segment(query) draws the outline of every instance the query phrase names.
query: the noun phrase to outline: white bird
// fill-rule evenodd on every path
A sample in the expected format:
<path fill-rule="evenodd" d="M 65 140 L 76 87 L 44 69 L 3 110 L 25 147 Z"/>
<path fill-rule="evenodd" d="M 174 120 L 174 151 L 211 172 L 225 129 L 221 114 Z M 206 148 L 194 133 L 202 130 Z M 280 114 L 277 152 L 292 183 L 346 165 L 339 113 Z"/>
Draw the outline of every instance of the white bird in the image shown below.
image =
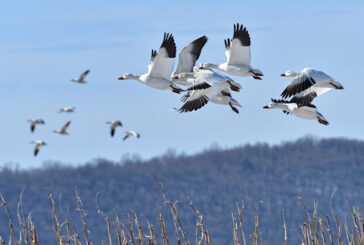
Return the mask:
<path fill-rule="evenodd" d="M 171 81 L 175 82 L 174 83 L 186 86 L 190 86 L 192 84 L 190 84 L 185 80 L 187 79 L 179 79 L 179 78 L 178 74 L 183 73 L 193 73 L 193 69 L 201 53 L 202 49 L 208 40 L 206 36 L 203 36 L 193 41 L 183 48 L 178 57 L 178 62 L 177 66 L 176 71 L 172 73 L 171 77 Z"/>
<path fill-rule="evenodd" d="M 113 137 L 115 133 L 116 128 L 118 127 L 122 127 L 124 125 L 120 122 L 122 121 L 116 120 L 112 122 L 111 121 L 107 121 L 106 124 L 110 124 L 110 131 L 111 137 Z"/>
<path fill-rule="evenodd" d="M 308 102 L 311 102 L 314 98 L 323 94 L 333 89 L 343 89 L 343 87 L 340 83 L 336 81 L 331 77 L 321 71 L 310 68 L 305 68 L 300 72 L 287 71 L 280 76 L 289 77 L 294 77 L 293 81 L 291 82 L 281 94 L 282 98 L 287 98 L 292 96 L 301 97 L 305 97 L 309 94 L 311 95 Z"/>
<path fill-rule="evenodd" d="M 84 80 L 86 76 L 90 71 L 91 70 L 87 70 L 85 71 L 77 78 L 71 80 L 71 81 L 82 84 L 84 83 L 88 83 Z"/>
<path fill-rule="evenodd" d="M 240 76 L 251 76 L 255 79 L 261 80 L 261 76 L 264 74 L 258 69 L 252 68 L 250 64 L 251 56 L 251 50 L 250 48 L 251 42 L 249 34 L 244 25 L 234 24 L 234 31 L 233 38 L 224 40 L 226 49 L 225 54 L 227 58 L 227 62 L 221 64 L 217 64 L 209 63 L 202 64 L 200 68 L 205 69 L 217 69 L 221 71 L 225 72 L 231 75 Z"/>
<path fill-rule="evenodd" d="M 186 79 L 187 82 L 193 85 L 187 89 L 187 93 L 182 97 L 182 101 L 186 103 L 177 111 L 182 112 L 189 112 L 197 110 L 201 108 L 206 105 L 210 101 L 220 104 L 225 104 L 225 102 L 230 105 L 232 109 L 236 112 L 237 108 L 233 108 L 233 105 L 239 106 L 241 105 L 234 100 L 231 100 L 231 96 L 230 93 L 229 88 L 234 91 L 240 91 L 241 85 L 230 78 L 226 76 L 220 74 L 209 69 L 207 70 L 202 70 L 194 67 L 194 73 L 181 73 L 178 75 L 180 79 Z M 222 100 L 223 97 L 230 97 L 230 98 L 225 98 Z"/>
<path fill-rule="evenodd" d="M 75 112 L 76 107 L 72 106 L 74 107 L 66 107 L 59 110 L 60 113 L 65 112 L 70 113 Z"/>
<path fill-rule="evenodd" d="M 279 100 L 271 99 L 272 103 L 269 104 L 263 107 L 265 109 L 279 109 L 283 110 L 284 113 L 288 114 L 292 114 L 298 117 L 311 120 L 316 120 L 320 123 L 326 125 L 330 124 L 329 123 L 323 115 L 317 110 L 316 106 L 310 103 L 300 103 L 298 99 L 298 101 L 296 101 L 296 97 L 293 97 L 290 101 L 284 100 Z"/>
<path fill-rule="evenodd" d="M 148 66 L 148 73 L 141 75 L 135 75 L 127 73 L 117 79 L 122 80 L 136 80 L 144 84 L 159 90 L 171 90 L 176 93 L 180 93 L 183 90 L 170 81 L 170 77 L 173 70 L 176 54 L 176 47 L 174 39 L 172 34 L 165 33 L 163 41 L 158 52 L 152 50 L 151 60 Z"/>
<path fill-rule="evenodd" d="M 68 135 L 67 129 L 71 123 L 71 121 L 69 121 L 60 129 L 62 130 L 56 131 L 58 130 L 53 130 L 54 133 L 57 133 L 63 135 Z"/>
<path fill-rule="evenodd" d="M 42 125 L 40 124 L 45 124 L 44 120 L 40 119 L 41 118 L 38 118 L 34 119 L 33 120 L 31 119 L 27 121 L 30 122 L 30 128 L 31 132 L 34 132 L 35 128 L 37 124 Z"/>
<path fill-rule="evenodd" d="M 216 104 L 227 105 L 229 105 L 232 110 L 236 113 L 239 114 L 239 110 L 234 106 L 241 107 L 242 107 L 238 101 L 231 96 L 229 89 L 227 89 L 222 91 L 214 97 L 210 98 L 209 101 Z"/>
<path fill-rule="evenodd" d="M 135 132 L 136 131 L 127 131 L 126 130 L 125 135 L 123 138 L 124 141 L 131 136 L 133 136 L 137 138 L 140 138 L 140 134 Z"/>
<path fill-rule="evenodd" d="M 44 141 L 38 140 L 34 141 L 32 141 L 29 143 L 34 144 L 35 144 L 34 151 L 34 156 L 36 157 L 39 151 L 40 147 L 47 145 Z"/>

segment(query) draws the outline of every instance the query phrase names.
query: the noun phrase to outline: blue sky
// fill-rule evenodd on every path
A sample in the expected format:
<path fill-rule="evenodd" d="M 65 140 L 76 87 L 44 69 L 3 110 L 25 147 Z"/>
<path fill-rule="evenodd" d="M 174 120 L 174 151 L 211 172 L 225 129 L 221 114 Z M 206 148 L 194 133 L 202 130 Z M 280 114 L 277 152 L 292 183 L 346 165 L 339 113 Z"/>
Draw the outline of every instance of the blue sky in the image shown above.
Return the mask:
<path fill-rule="evenodd" d="M 19 1 L 15 4 L 4 1 L 0 10 L 0 96 L 2 104 L 0 108 L 0 164 L 12 163 L 24 168 L 41 166 L 45 161 L 59 161 L 69 164 L 79 164 L 100 157 L 118 161 L 124 155 L 139 154 L 143 159 L 158 155 L 169 149 L 174 149 L 178 152 L 193 153 L 207 148 L 213 143 L 226 147 L 259 142 L 277 143 L 309 135 L 321 137 L 344 137 L 364 139 L 362 104 L 361 100 L 364 83 L 362 78 L 364 33 L 360 25 L 364 20 L 364 4 L 360 1 L 303 1 L 299 3 L 291 1 L 213 1 L 205 2 L 185 1 L 176 3 L 143 1 Z M 245 77 L 233 77 L 243 85 L 243 90 L 233 96 L 244 106 L 239 115 L 234 114 L 228 107 L 212 104 L 195 113 L 179 114 L 172 112 L 172 108 L 180 105 L 180 96 L 167 91 L 158 91 L 134 81 L 118 81 L 117 77 L 125 73 L 144 73 L 147 69 L 150 50 L 159 48 L 164 32 L 174 33 L 178 51 L 195 38 L 206 35 L 209 39 L 198 62 L 225 62 L 223 38 L 232 36 L 233 23 L 243 23 L 249 30 L 252 41 L 252 65 L 264 71 L 264 80 L 260 81 Z M 278 97 L 290 80 L 278 76 L 285 70 L 300 70 L 305 67 L 311 67 L 323 70 L 344 85 L 344 91 L 332 91 L 318 98 L 315 103 L 331 124 L 326 127 L 315 122 L 288 116 L 277 110 L 262 110 L 272 97 Z M 110 138 L 106 121 L 120 118 L 125 126 L 119 130 L 114 138 Z M 36 117 L 43 117 L 47 124 L 38 128 L 34 134 L 30 134 L 27 120 Z M 42 148 L 37 159 L 32 156 L 33 146 L 29 142 L 37 139 L 45 140 L 50 146 Z M 72 83 L 70 79 L 77 76 L 85 69 L 91 69 L 86 86 Z M 60 128 L 67 120 L 71 120 L 70 136 L 53 135 L 52 130 Z M 141 133 L 141 139 L 121 140 L 123 131 L 133 129 Z M 59 114 L 57 110 L 66 106 L 77 106 L 75 114 Z"/>

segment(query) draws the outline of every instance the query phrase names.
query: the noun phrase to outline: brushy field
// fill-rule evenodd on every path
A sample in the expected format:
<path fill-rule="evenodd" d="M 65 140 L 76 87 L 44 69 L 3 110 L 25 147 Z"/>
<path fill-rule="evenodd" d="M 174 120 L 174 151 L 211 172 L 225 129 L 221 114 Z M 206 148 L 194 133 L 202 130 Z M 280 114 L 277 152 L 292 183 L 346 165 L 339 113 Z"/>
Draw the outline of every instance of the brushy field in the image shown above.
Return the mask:
<path fill-rule="evenodd" d="M 103 244 L 134 245 L 140 245 L 144 244 L 153 245 L 161 244 L 165 245 L 174 244 L 215 244 L 211 240 L 208 228 L 204 222 L 203 216 L 208 214 L 201 214 L 191 201 L 190 208 L 196 213 L 195 237 L 187 237 L 184 227 L 180 220 L 178 210 L 178 202 L 170 200 L 161 182 L 153 175 L 156 182 L 159 186 L 165 202 L 164 205 L 168 205 L 173 219 L 173 224 L 168 224 L 160 211 L 159 213 L 158 222 L 154 224 L 134 212 L 127 213 L 128 222 L 122 223 L 117 213 L 114 217 L 107 216 L 97 205 L 98 213 L 104 217 L 105 223 L 100 225 L 105 226 L 105 236 Z M 300 199 L 302 206 L 301 212 L 306 212 L 305 218 L 300 226 L 300 232 L 297 233 L 302 245 L 346 244 L 351 245 L 364 245 L 364 222 L 358 208 L 353 207 L 350 216 L 345 222 L 339 220 L 331 208 L 330 215 L 319 216 L 317 210 L 317 204 L 315 203 L 311 213 L 307 209 L 303 199 Z M 82 224 L 79 234 L 67 218 L 60 219 L 56 212 L 56 204 L 52 194 L 48 190 L 48 196 L 50 203 L 49 209 L 53 219 L 53 231 L 58 245 L 64 244 L 85 245 L 95 244 L 87 237 L 90 232 L 87 225 L 87 212 L 84 208 L 81 198 L 75 187 L 75 196 L 77 203 L 77 208 Z M 21 192 L 18 204 L 16 218 L 10 213 L 5 199 L 0 192 L 1 205 L 8 216 L 9 232 L 9 239 L 0 236 L 0 245 L 10 244 L 19 245 L 23 244 L 30 245 L 37 245 L 37 227 L 32 220 L 32 213 L 24 213 Z M 252 207 L 247 213 L 243 203 L 236 202 L 236 211 L 231 212 L 232 226 L 226 228 L 232 230 L 234 245 L 246 245 L 249 237 L 254 245 L 266 243 L 270 245 L 269 241 L 264 240 L 264 235 L 259 229 L 259 219 L 258 210 Z M 283 234 L 277 234 L 277 240 L 281 240 L 284 245 L 291 244 L 287 235 L 287 228 L 284 210 L 276 210 L 282 213 Z M 253 233 L 248 235 L 243 221 L 247 218 L 252 218 L 254 222 Z M 174 226 L 174 237 L 168 236 L 166 230 L 167 226 Z M 19 224 L 16 230 L 14 221 Z"/>

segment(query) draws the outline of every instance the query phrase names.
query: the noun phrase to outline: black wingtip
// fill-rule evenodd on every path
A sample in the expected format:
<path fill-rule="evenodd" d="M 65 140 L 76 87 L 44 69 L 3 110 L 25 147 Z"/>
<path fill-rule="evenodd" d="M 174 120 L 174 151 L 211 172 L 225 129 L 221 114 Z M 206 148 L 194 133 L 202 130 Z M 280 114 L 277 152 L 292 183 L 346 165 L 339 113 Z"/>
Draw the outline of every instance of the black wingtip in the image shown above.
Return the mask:
<path fill-rule="evenodd" d="M 234 24 L 234 30 L 233 39 L 237 38 L 238 39 L 239 39 L 242 45 L 245 46 L 250 46 L 251 44 L 250 36 L 246 28 L 242 24 L 236 23 L 238 24 Z"/>
<path fill-rule="evenodd" d="M 164 36 L 163 41 L 160 47 L 161 48 L 165 48 L 167 52 L 169 58 L 175 58 L 176 56 L 176 47 L 173 35 L 168 33 L 164 33 Z"/>
<path fill-rule="evenodd" d="M 205 35 L 197 39 L 192 42 L 193 48 L 191 53 L 196 56 L 196 60 L 198 60 L 200 56 L 202 50 L 206 43 L 207 43 L 208 39 Z"/>

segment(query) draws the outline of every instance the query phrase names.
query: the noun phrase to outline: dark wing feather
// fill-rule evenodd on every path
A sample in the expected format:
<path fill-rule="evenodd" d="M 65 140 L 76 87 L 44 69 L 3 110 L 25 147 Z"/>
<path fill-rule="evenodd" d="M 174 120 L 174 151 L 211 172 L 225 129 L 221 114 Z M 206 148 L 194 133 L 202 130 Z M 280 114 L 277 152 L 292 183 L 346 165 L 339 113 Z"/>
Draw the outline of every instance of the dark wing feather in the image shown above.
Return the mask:
<path fill-rule="evenodd" d="M 228 38 L 224 40 L 226 50 L 227 49 L 229 49 L 231 44 L 231 42 L 229 38 Z"/>
<path fill-rule="evenodd" d="M 123 137 L 124 142 L 130 135 L 128 134 L 127 134 Z"/>
<path fill-rule="evenodd" d="M 208 102 L 209 101 L 207 96 L 204 95 L 204 96 L 197 98 L 197 99 L 186 102 L 179 110 L 179 112 L 191 112 L 199 109 L 206 105 Z"/>
<path fill-rule="evenodd" d="M 165 48 L 167 52 L 169 58 L 175 58 L 176 56 L 176 47 L 173 35 L 168 33 L 164 33 L 164 38 L 162 43 L 160 47 L 161 48 Z"/>
<path fill-rule="evenodd" d="M 195 40 L 190 44 L 192 44 L 192 48 L 191 53 L 192 54 L 195 56 L 195 60 L 198 60 L 201 53 L 202 49 L 208 40 L 206 36 L 203 36 Z"/>
<path fill-rule="evenodd" d="M 292 97 L 291 101 L 292 103 L 296 103 L 300 106 L 301 105 L 310 105 L 313 100 L 317 97 L 317 93 L 313 91 L 303 96 L 296 96 Z"/>
<path fill-rule="evenodd" d="M 38 156 L 37 155 L 39 151 L 39 148 L 37 146 L 34 151 L 34 156 Z"/>
<path fill-rule="evenodd" d="M 271 101 L 274 103 L 292 103 L 290 101 L 281 99 L 273 99 L 272 97 Z"/>
<path fill-rule="evenodd" d="M 302 75 L 296 78 L 292 81 L 290 85 L 287 86 L 285 90 L 281 93 L 282 98 L 287 98 L 299 93 L 307 89 L 316 83 L 314 79 L 304 74 L 302 74 Z"/>
<path fill-rule="evenodd" d="M 237 39 L 241 42 L 242 46 L 250 46 L 251 44 L 251 42 L 249 34 L 245 27 L 243 25 L 239 25 L 239 23 L 235 24 L 237 25 L 234 24 L 234 32 L 233 39 Z"/>
<path fill-rule="evenodd" d="M 205 82 L 201 82 L 203 83 L 199 83 L 188 88 L 187 90 L 191 91 L 192 90 L 200 90 L 207 89 L 211 87 L 211 85 Z"/>
<path fill-rule="evenodd" d="M 186 102 L 187 100 L 191 95 L 191 91 L 187 91 L 187 93 L 179 100 L 182 102 Z"/>
<path fill-rule="evenodd" d="M 154 61 L 155 58 L 157 54 L 157 51 L 153 49 L 151 51 L 151 57 L 150 61 Z"/>
<path fill-rule="evenodd" d="M 111 128 L 111 132 L 109 133 L 111 133 L 111 137 L 113 137 L 115 133 L 115 128 L 113 128 L 115 127 Z"/>
<path fill-rule="evenodd" d="M 35 128 L 35 124 L 31 124 L 31 132 L 34 132 Z"/>

